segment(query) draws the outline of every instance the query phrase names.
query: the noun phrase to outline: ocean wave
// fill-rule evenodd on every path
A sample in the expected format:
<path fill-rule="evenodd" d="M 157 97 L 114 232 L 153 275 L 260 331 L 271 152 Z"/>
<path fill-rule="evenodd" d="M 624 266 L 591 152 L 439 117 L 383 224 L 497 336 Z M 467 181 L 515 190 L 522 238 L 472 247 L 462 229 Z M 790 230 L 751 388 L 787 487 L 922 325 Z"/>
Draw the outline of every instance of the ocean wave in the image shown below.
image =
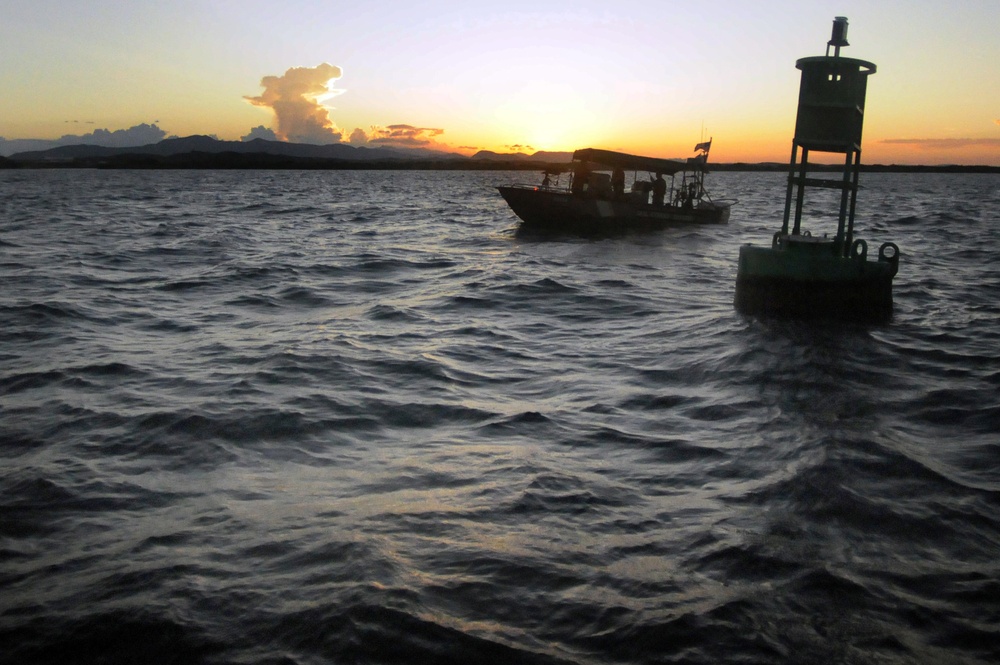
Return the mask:
<path fill-rule="evenodd" d="M 11 285 L 1 298 L 0 470 L 0 662 L 302 663 L 339 662 L 719 663 L 996 661 L 999 519 L 996 287 L 993 179 L 868 173 L 856 232 L 897 243 L 902 251 L 893 319 L 883 326 L 822 324 L 742 316 L 732 306 L 739 245 L 771 242 L 787 184 L 782 174 L 719 173 L 717 187 L 741 198 L 729 225 L 597 240 L 523 237 L 494 188 L 499 174 L 476 172 L 87 172 L 52 169 L 0 175 L 9 199 L 0 266 Z M 820 232 L 830 219 L 818 214 L 806 220 Z M 957 206 L 956 193 L 982 206 Z"/>

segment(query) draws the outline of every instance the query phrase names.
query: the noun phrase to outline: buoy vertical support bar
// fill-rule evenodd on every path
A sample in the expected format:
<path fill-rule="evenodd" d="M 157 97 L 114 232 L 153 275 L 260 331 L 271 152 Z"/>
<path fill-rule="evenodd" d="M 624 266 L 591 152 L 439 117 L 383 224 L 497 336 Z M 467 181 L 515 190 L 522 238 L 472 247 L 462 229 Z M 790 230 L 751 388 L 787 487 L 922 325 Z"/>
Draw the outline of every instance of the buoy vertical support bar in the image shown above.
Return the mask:
<path fill-rule="evenodd" d="M 846 238 L 843 250 L 843 255 L 847 257 L 850 253 L 854 238 L 853 231 L 859 183 L 861 158 L 861 150 L 859 146 L 855 152 L 855 156 L 853 168 L 853 181 L 851 185 L 851 190 Z"/>
<path fill-rule="evenodd" d="M 787 179 L 786 196 L 781 233 L 786 236 L 789 231 L 789 225 L 791 213 L 791 205 L 794 187 L 794 169 L 798 156 L 798 144 L 793 139 L 792 144 L 792 150 L 789 165 L 789 171 Z"/>
<path fill-rule="evenodd" d="M 793 233 L 795 235 L 800 234 L 805 192 L 805 183 L 808 173 L 808 161 L 809 149 L 801 145 L 801 160 L 799 168 L 799 172 L 796 183 L 797 187 Z"/>
<path fill-rule="evenodd" d="M 857 160 L 853 160 L 855 151 L 846 151 L 841 187 L 841 197 L 838 218 L 838 227 L 835 242 L 835 253 L 846 257 L 849 244 L 848 236 L 853 228 L 853 210 L 849 210 L 849 204 L 851 200 L 856 198 L 856 183 L 853 177 L 854 170 L 853 165 Z"/>

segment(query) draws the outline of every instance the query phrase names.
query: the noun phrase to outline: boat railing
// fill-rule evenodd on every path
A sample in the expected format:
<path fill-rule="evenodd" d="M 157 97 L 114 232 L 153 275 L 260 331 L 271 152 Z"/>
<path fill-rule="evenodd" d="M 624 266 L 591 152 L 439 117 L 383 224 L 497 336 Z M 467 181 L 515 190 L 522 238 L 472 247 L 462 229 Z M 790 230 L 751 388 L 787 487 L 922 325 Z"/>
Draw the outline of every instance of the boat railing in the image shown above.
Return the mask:
<path fill-rule="evenodd" d="M 587 198 L 592 198 L 623 201 L 638 205 L 656 205 L 648 199 L 654 188 L 653 173 L 648 174 L 649 180 L 641 179 L 638 172 L 633 172 L 629 189 L 620 196 L 614 196 L 610 191 L 610 176 L 600 171 L 591 171 L 585 191 L 574 192 L 571 179 L 569 183 L 563 183 L 559 177 L 563 172 L 546 171 L 542 173 L 545 177 L 541 184 L 518 183 L 509 186 L 516 189 L 564 194 L 573 194 Z M 672 175 L 665 202 L 667 206 L 681 207 L 685 204 L 696 207 L 706 204 L 710 208 L 719 208 L 730 207 L 738 203 L 738 199 L 734 198 L 713 199 L 705 187 L 703 177 L 693 176 L 684 171 Z M 556 175 L 554 183 L 549 180 L 552 175 Z M 675 179 L 679 177 L 681 181 L 679 187 Z"/>

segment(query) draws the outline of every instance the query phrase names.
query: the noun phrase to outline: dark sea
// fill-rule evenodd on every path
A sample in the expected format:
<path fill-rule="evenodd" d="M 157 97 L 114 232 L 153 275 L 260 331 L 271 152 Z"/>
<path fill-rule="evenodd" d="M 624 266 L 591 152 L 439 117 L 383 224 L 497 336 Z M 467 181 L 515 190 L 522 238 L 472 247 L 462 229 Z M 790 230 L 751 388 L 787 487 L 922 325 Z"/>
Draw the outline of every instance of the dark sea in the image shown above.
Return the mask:
<path fill-rule="evenodd" d="M 535 173 L 383 171 L 116 171 L 55 169 L 0 171 L 0 664 L 576 664 L 721 663 L 986 664 L 1000 661 L 1000 175 L 862 174 L 857 231 L 872 247 L 891 240 L 902 249 L 892 322 L 876 326 L 760 319 L 737 314 L 733 302 L 739 246 L 768 243 L 782 221 L 784 173 L 712 173 L 711 192 L 739 199 L 729 224 L 600 239 L 524 237 L 494 186 L 537 177 Z M 835 222 L 817 213 L 803 224 L 815 233 L 835 230 Z"/>

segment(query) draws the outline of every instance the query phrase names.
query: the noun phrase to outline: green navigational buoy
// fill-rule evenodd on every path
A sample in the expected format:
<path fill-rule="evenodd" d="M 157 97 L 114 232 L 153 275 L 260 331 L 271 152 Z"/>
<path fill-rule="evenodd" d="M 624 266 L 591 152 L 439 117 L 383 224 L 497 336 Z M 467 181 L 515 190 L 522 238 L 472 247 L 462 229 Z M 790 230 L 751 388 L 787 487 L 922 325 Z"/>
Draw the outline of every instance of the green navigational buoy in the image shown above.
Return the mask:
<path fill-rule="evenodd" d="M 782 228 L 774 234 L 770 246 L 743 245 L 740 249 L 734 306 L 743 313 L 815 318 L 881 321 L 889 319 L 892 311 L 892 280 L 898 270 L 899 250 L 894 243 L 884 243 L 870 258 L 866 241 L 855 237 L 854 224 L 859 182 L 863 122 L 868 78 L 877 70 L 872 62 L 840 56 L 841 47 L 847 46 L 848 20 L 837 16 L 825 55 L 798 59 L 796 66 L 801 72 L 799 99 L 788 176 Z M 813 189 L 839 190 L 836 235 L 814 235 L 801 227 L 807 204 L 807 191 Z M 838 178 L 809 172 L 809 152 L 844 154 L 843 168 Z M 815 218 L 817 211 L 810 209 L 807 218 Z"/>

